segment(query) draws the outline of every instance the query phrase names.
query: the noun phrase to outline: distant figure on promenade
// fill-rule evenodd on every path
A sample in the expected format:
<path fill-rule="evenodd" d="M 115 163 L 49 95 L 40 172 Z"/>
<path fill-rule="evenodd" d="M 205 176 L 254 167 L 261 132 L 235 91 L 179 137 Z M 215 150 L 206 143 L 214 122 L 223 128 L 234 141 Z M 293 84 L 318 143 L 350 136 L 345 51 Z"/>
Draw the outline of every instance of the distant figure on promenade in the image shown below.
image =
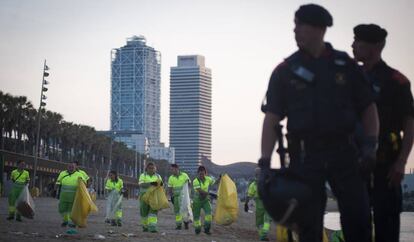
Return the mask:
<path fill-rule="evenodd" d="M 295 15 L 295 39 L 299 49 L 278 66 L 272 74 L 269 82 L 262 135 L 261 154 L 259 165 L 262 169 L 259 181 L 259 193 L 267 210 L 275 222 L 290 225 L 298 231 L 301 242 L 322 242 L 323 220 L 327 197 L 324 184 L 328 181 L 337 199 L 346 242 L 368 242 L 370 238 L 370 219 L 367 189 L 358 169 L 369 169 L 375 161 L 379 125 L 376 107 L 369 85 L 360 68 L 346 53 L 336 50 L 328 43 L 323 42 L 327 28 L 333 25 L 332 15 L 324 8 L 314 3 L 300 6 Z M 290 163 L 288 168 L 276 171 L 270 170 L 270 160 L 278 136 L 275 128 L 283 118 L 287 118 L 288 144 Z M 366 138 L 363 148 L 363 159 L 359 165 L 353 136 L 356 124 L 361 119 Z"/>
<path fill-rule="evenodd" d="M 181 192 L 183 188 L 183 186 L 188 184 L 190 183 L 190 179 L 187 173 L 180 171 L 179 166 L 176 164 L 171 164 L 171 170 L 172 174 L 168 179 L 168 191 L 172 201 L 174 208 L 176 227 L 177 231 L 182 229 L 183 218 L 180 211 L 181 203 Z M 188 229 L 188 221 L 184 221 L 184 225 L 185 229 Z"/>
<path fill-rule="evenodd" d="M 9 215 L 6 220 L 11 220 L 15 219 L 20 222 L 22 221 L 20 213 L 16 211 L 16 209 L 15 204 L 17 199 L 23 191 L 24 187 L 28 184 L 30 180 L 30 176 L 28 171 L 24 169 L 26 165 L 24 161 L 23 160 L 19 160 L 17 164 L 18 164 L 18 168 L 13 170 L 11 174 L 12 186 L 11 192 L 10 193 L 8 197 L 9 206 L 8 211 L 9 209 Z"/>
<path fill-rule="evenodd" d="M 385 46 L 387 31 L 379 26 L 374 24 L 360 24 L 354 28 L 354 41 L 352 45 L 354 55 L 356 60 L 362 62 L 369 79 L 378 109 L 380 123 L 379 146 L 377 153 L 377 161 L 375 169 L 373 173 L 374 177 L 373 187 L 371 189 L 371 203 L 374 212 L 375 242 L 398 242 L 400 231 L 400 214 L 402 210 L 402 193 L 401 182 L 404 176 L 405 170 L 405 166 L 413 144 L 414 130 L 414 118 L 413 97 L 411 92 L 409 80 L 402 74 L 398 71 L 388 66 L 382 59 L 382 52 Z"/>
<path fill-rule="evenodd" d="M 260 168 L 256 168 L 255 171 L 255 177 L 254 181 L 252 181 L 248 187 L 247 196 L 244 207 L 244 211 L 247 212 L 249 211 L 249 201 L 254 198 L 255 204 L 255 208 L 256 206 L 255 213 L 256 217 L 255 218 L 256 226 L 258 230 L 259 236 L 260 241 L 269 241 L 268 237 L 268 233 L 270 228 L 271 219 L 269 215 L 265 209 L 263 205 L 263 203 L 259 197 L 258 193 L 257 184 L 260 173 Z"/>

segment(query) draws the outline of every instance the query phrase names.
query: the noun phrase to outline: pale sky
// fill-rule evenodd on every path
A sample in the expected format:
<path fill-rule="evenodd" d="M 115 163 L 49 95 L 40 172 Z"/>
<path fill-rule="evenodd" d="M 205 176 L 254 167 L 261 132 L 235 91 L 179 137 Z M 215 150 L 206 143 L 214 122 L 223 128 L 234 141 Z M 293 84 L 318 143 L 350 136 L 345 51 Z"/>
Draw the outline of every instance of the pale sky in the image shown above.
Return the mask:
<path fill-rule="evenodd" d="M 260 138 L 263 115 L 260 111 L 260 104 L 266 90 L 270 75 L 275 66 L 297 49 L 293 34 L 293 15 L 301 4 L 312 2 L 321 4 L 329 10 L 334 18 L 334 26 L 327 31 L 326 39 L 336 48 L 351 53 L 354 26 L 361 23 L 376 23 L 386 28 L 389 34 L 383 56 L 387 63 L 398 69 L 410 79 L 414 80 L 413 58 L 414 28 L 412 28 L 414 0 L 372 0 L 328 1 L 224 0 L 199 1 L 195 0 L 150 0 L 120 1 L 98 0 L 34 0 L 30 1 L 0 0 L 0 90 L 16 95 L 25 95 L 38 107 L 43 62 L 46 58 L 50 69 L 47 109 L 63 114 L 65 120 L 92 126 L 99 130 L 109 130 L 110 96 L 110 49 L 124 46 L 127 36 L 144 35 L 149 45 L 160 51 L 162 56 L 161 73 L 161 141 L 168 144 L 169 102 L 169 75 L 171 66 L 176 66 L 177 55 L 198 54 L 205 56 L 206 66 L 212 69 L 213 95 L 213 162 L 223 164 L 241 161 L 257 161 L 260 155 Z M 414 158 L 412 154 L 408 168 L 414 168 Z"/>

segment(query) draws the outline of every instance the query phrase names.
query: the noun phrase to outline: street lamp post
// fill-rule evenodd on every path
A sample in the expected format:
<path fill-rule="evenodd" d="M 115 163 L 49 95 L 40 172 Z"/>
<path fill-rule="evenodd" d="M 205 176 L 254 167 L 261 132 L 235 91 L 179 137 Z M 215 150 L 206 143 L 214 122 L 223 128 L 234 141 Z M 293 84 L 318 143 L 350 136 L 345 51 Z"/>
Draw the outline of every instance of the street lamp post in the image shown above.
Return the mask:
<path fill-rule="evenodd" d="M 116 131 L 112 131 L 110 137 L 110 143 L 109 158 L 109 162 L 108 175 L 109 173 L 112 168 L 112 153 L 113 139 L 117 132 Z"/>
<path fill-rule="evenodd" d="M 40 132 L 40 124 L 42 107 L 46 106 L 46 102 L 43 101 L 47 98 L 44 94 L 48 90 L 46 87 L 49 83 L 45 78 L 49 76 L 48 72 L 49 68 L 46 64 L 46 60 L 44 60 L 44 66 L 42 76 L 42 81 L 40 97 L 40 102 L 38 111 L 37 116 L 37 128 L 36 139 L 35 150 L 34 159 L 33 178 L 33 182 L 32 184 L 34 188 L 36 184 L 36 177 L 38 158 L 39 152 Z"/>
<path fill-rule="evenodd" d="M 142 164 L 141 166 L 142 158 L 142 154 L 140 153 L 138 157 L 139 161 L 138 159 L 138 168 L 137 177 L 136 175 L 137 179 L 142 172 L 142 167 L 141 169 Z"/>
<path fill-rule="evenodd" d="M 137 157 L 137 153 L 136 146 L 135 144 L 134 150 L 135 158 L 134 156 L 135 160 L 135 163 L 133 175 L 136 179 L 138 175 L 137 173 L 139 172 L 137 171 L 138 167 L 137 162 L 138 164 Z"/>
<path fill-rule="evenodd" d="M 112 152 L 113 140 L 111 135 L 110 139 L 110 143 L 109 154 L 109 161 L 108 170 L 108 174 L 112 167 Z"/>

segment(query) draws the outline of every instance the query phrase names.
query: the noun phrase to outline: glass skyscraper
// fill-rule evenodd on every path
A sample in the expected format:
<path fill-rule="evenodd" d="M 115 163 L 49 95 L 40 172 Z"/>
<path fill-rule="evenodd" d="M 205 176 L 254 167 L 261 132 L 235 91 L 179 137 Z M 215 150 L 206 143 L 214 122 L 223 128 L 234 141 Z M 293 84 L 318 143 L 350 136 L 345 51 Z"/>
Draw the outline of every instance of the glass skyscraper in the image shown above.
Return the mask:
<path fill-rule="evenodd" d="M 131 148 L 136 148 L 136 141 L 132 136 L 139 134 L 143 135 L 148 138 L 149 145 L 158 146 L 160 143 L 160 85 L 161 79 L 160 75 L 161 63 L 161 57 L 160 52 L 147 45 L 145 37 L 141 36 L 134 36 L 127 39 L 126 45 L 120 48 L 111 50 L 111 131 L 117 141 L 121 141 L 127 144 Z"/>
<path fill-rule="evenodd" d="M 205 67 L 204 57 L 199 55 L 192 55 L 190 56 L 178 56 L 178 62 L 176 67 L 171 67 L 170 80 L 170 147 L 175 147 L 175 162 L 184 170 L 190 173 L 195 173 L 203 158 L 211 159 L 211 121 L 212 115 L 211 111 L 212 105 L 211 76 L 211 70 Z"/>

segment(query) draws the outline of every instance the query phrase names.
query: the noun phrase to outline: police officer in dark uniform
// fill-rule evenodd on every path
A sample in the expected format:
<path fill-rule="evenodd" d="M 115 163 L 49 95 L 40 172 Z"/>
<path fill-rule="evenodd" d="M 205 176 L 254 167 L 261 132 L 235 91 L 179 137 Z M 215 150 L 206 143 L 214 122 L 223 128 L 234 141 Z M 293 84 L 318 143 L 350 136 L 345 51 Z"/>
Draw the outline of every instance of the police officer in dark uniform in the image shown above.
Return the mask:
<path fill-rule="evenodd" d="M 357 61 L 361 61 L 370 81 L 378 109 L 380 123 L 379 146 L 377 154 L 377 161 L 374 173 L 373 186 L 371 190 L 371 204 L 373 208 L 375 229 L 375 242 L 398 242 L 400 231 L 400 215 L 402 204 L 402 193 L 401 182 L 404 175 L 406 163 L 413 144 L 414 118 L 413 97 L 410 88 L 410 83 L 408 79 L 398 71 L 388 66 L 382 59 L 381 54 L 386 42 L 387 31 L 379 26 L 374 24 L 362 24 L 354 27 L 354 41 L 352 45 L 354 56 Z"/>
<path fill-rule="evenodd" d="M 344 52 L 337 51 L 328 43 L 324 43 L 324 36 L 327 28 L 333 25 L 332 15 L 324 8 L 314 4 L 300 6 L 295 15 L 295 39 L 299 49 L 278 66 L 271 75 L 267 92 L 267 101 L 262 133 L 261 158 L 258 165 L 262 168 L 262 177 L 266 177 L 266 173 L 270 172 L 270 160 L 278 135 L 275 128 L 282 119 L 287 118 L 288 146 L 290 161 L 289 170 L 308 184 L 312 189 L 309 214 L 303 217 L 303 221 L 297 221 L 300 242 L 322 242 L 323 219 L 326 203 L 325 183 L 328 181 L 338 201 L 344 235 L 347 242 L 368 242 L 370 235 L 369 206 L 367 189 L 359 173 L 359 165 L 353 140 L 353 134 L 356 122 L 361 119 L 366 137 L 363 152 L 362 165 L 370 164 L 375 158 L 379 126 L 376 107 L 367 81 L 357 64 Z"/>

